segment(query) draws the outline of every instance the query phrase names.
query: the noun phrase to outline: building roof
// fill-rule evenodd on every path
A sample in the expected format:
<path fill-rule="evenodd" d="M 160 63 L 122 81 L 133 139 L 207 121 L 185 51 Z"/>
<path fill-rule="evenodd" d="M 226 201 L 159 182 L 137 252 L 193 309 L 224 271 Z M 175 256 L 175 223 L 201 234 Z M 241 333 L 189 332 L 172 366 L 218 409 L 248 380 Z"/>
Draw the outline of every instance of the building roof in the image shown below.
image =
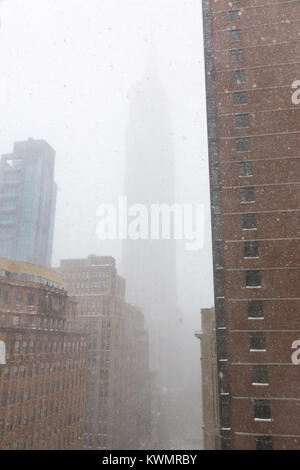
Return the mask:
<path fill-rule="evenodd" d="M 60 274 L 55 271 L 49 269 L 45 267 L 40 266 L 24 262 L 18 262 L 3 258 L 0 257 L 0 276 L 2 271 L 4 271 L 13 274 L 27 275 L 34 279 L 27 279 L 36 282 L 41 282 L 48 281 L 52 283 L 57 284 L 62 288 L 67 289 L 64 281 Z"/>

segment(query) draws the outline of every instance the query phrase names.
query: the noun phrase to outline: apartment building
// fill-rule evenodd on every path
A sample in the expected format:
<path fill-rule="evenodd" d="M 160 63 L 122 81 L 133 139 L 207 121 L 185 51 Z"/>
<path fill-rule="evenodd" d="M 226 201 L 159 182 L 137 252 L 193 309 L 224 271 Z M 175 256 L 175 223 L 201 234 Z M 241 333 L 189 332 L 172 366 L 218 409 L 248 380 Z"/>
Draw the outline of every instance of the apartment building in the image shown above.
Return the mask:
<path fill-rule="evenodd" d="M 150 434 L 150 379 L 148 359 L 148 334 L 144 327 L 144 318 L 139 309 L 127 303 L 125 299 L 125 280 L 118 275 L 114 258 L 97 256 L 92 255 L 85 259 L 62 260 L 59 269 L 77 303 L 77 314 L 78 324 L 88 335 L 88 369 L 84 448 L 89 449 L 137 449 L 146 447 Z"/>
<path fill-rule="evenodd" d="M 292 343 L 300 337 L 300 229 L 299 219 L 300 199 L 300 106 L 292 98 L 296 81 L 300 79 L 300 47 L 299 43 L 300 1 L 268 0 L 203 0 L 203 7 L 207 100 L 214 267 L 217 346 L 221 445 L 222 449 L 300 449 L 300 422 L 298 410 L 300 405 L 299 370 L 291 361 Z"/>
<path fill-rule="evenodd" d="M 0 257 L 0 450 L 73 450 L 82 448 L 86 381 L 86 365 L 87 347 L 86 336 L 74 328 L 76 303 L 68 297 L 63 280 L 57 273 L 45 268 L 21 262 L 13 262 Z"/>

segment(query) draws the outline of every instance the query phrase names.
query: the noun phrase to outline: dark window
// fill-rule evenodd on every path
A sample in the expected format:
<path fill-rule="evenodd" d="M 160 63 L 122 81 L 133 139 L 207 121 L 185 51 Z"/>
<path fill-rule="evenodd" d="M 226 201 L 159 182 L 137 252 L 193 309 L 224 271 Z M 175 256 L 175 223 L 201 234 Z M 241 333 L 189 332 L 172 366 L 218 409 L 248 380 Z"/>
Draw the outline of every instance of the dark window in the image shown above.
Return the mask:
<path fill-rule="evenodd" d="M 248 242 L 244 242 L 244 257 L 247 258 L 255 258 L 259 257 L 259 248 L 258 241 L 246 241 Z"/>
<path fill-rule="evenodd" d="M 241 61 L 244 59 L 244 54 L 243 49 L 234 49 L 230 50 L 231 59 L 236 62 Z"/>
<path fill-rule="evenodd" d="M 237 41 L 241 41 L 243 37 L 242 34 L 242 30 L 234 29 L 236 30 L 230 30 L 229 33 L 229 38 L 231 42 Z"/>
<path fill-rule="evenodd" d="M 240 84 L 245 83 L 246 79 L 245 72 L 244 70 L 233 70 L 232 73 L 232 77 L 233 83 L 238 84 Z"/>
<path fill-rule="evenodd" d="M 252 230 L 257 228 L 256 216 L 257 215 L 252 213 L 250 214 L 243 214 L 242 217 L 242 228 L 245 230 Z"/>
<path fill-rule="evenodd" d="M 15 297 L 16 305 L 22 305 L 22 301 L 23 297 L 21 292 L 17 292 Z"/>
<path fill-rule="evenodd" d="M 23 403 L 23 399 L 24 391 L 23 389 L 19 391 L 18 394 L 18 402 L 19 404 Z"/>
<path fill-rule="evenodd" d="M 255 419 L 271 420 L 271 405 L 269 400 L 254 400 L 254 415 Z"/>
<path fill-rule="evenodd" d="M 234 92 L 232 96 L 233 98 L 233 104 L 236 105 L 242 105 L 247 104 L 248 100 L 248 96 L 246 91 L 242 91 L 240 92 Z"/>
<path fill-rule="evenodd" d="M 27 299 L 27 306 L 34 306 L 34 295 L 32 294 L 28 294 Z"/>
<path fill-rule="evenodd" d="M 236 128 L 245 128 L 249 127 L 249 115 L 247 114 L 236 114 L 234 117 L 234 124 Z"/>
<path fill-rule="evenodd" d="M 231 11 L 228 11 L 228 20 L 231 21 L 239 21 L 241 17 L 242 11 L 240 10 L 235 10 Z"/>
<path fill-rule="evenodd" d="M 215 275 L 215 286 L 216 296 L 218 297 L 222 297 L 224 294 L 224 274 L 222 269 L 217 269 Z M 103 347 L 104 349 L 104 345 L 103 343 Z M 108 344 L 107 346 L 109 346 Z M 108 347 L 107 349 L 109 349 Z"/>
<path fill-rule="evenodd" d="M 269 380 L 268 375 L 268 367 L 269 366 L 260 364 L 258 365 L 253 365 L 252 368 L 252 382 L 256 384 L 268 384 Z"/>
<path fill-rule="evenodd" d="M 214 249 L 215 263 L 217 266 L 218 267 L 222 267 L 223 265 L 223 256 L 222 241 L 216 241 L 215 244 Z"/>
<path fill-rule="evenodd" d="M 236 141 L 236 148 L 238 152 L 247 152 L 251 151 L 251 145 L 250 138 L 248 137 L 245 137 L 241 138 L 237 138 Z"/>
<path fill-rule="evenodd" d="M 12 432 L 13 428 L 13 423 L 14 419 L 13 416 L 9 416 L 11 417 L 8 417 L 7 422 L 7 430 L 8 432 Z"/>
<path fill-rule="evenodd" d="M 3 392 L 2 394 L 1 405 L 2 407 L 6 407 L 7 403 L 7 392 Z"/>
<path fill-rule="evenodd" d="M 254 187 L 250 186 L 239 189 L 241 190 L 240 191 L 240 200 L 242 203 L 255 202 L 254 189 Z"/>
<path fill-rule="evenodd" d="M 11 391 L 10 394 L 10 405 L 14 405 L 15 403 L 16 393 L 15 391 Z"/>
<path fill-rule="evenodd" d="M 264 333 L 262 332 L 253 332 L 249 334 L 249 346 L 250 350 L 255 350 L 259 351 L 266 350 L 266 338 Z"/>
<path fill-rule="evenodd" d="M 6 305 L 8 302 L 8 291 L 3 291 L 2 294 L 1 299 L 2 297 L 2 305 Z"/>
<path fill-rule="evenodd" d="M 256 439 L 256 450 L 273 450 L 273 440 L 272 436 L 257 436 Z"/>
<path fill-rule="evenodd" d="M 246 271 L 246 286 L 249 287 L 260 287 L 261 285 L 261 275 L 260 271 L 256 270 L 248 270 L 250 271 Z"/>
<path fill-rule="evenodd" d="M 214 217 L 214 224 L 215 238 L 217 239 L 221 239 L 222 237 L 222 220 L 220 215 L 218 214 L 217 213 Z"/>
<path fill-rule="evenodd" d="M 264 318 L 263 307 L 263 302 L 260 300 L 253 300 L 248 302 L 248 318 Z"/>
<path fill-rule="evenodd" d="M 21 342 L 17 341 L 15 343 L 15 354 L 20 354 L 20 343 Z"/>
<path fill-rule="evenodd" d="M 248 177 L 253 176 L 253 168 L 252 163 L 251 161 L 248 161 L 244 162 L 240 162 L 238 163 L 239 173 L 239 177 Z"/>

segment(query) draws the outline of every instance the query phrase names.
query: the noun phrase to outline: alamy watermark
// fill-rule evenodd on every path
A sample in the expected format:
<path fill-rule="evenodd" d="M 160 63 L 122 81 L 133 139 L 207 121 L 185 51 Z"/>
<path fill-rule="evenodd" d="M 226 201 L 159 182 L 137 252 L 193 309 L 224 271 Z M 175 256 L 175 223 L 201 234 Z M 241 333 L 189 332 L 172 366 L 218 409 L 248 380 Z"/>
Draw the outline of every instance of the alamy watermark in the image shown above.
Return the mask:
<path fill-rule="evenodd" d="M 101 240 L 176 240 L 184 240 L 186 250 L 199 250 L 203 247 L 204 241 L 204 221 L 205 213 L 203 204 L 151 204 L 147 205 L 143 204 L 128 204 L 128 200 L 126 196 L 120 196 L 117 205 L 111 204 L 100 204 L 97 210 L 97 215 L 100 219 L 96 228 L 97 237 Z"/>

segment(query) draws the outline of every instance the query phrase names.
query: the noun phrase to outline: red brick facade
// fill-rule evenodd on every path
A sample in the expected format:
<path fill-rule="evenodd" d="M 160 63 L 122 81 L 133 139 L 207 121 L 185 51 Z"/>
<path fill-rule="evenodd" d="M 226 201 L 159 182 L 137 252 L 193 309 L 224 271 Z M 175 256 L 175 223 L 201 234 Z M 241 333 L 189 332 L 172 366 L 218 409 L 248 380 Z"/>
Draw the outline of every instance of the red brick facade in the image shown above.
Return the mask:
<path fill-rule="evenodd" d="M 300 225 L 299 221 L 300 197 L 300 106 L 292 103 L 292 83 L 300 78 L 300 45 L 299 41 L 300 5 L 298 1 L 263 0 L 203 0 L 207 84 L 207 91 L 215 278 L 216 314 L 219 369 L 222 373 L 219 388 L 222 447 L 237 449 L 300 449 L 300 392 L 299 385 L 300 369 L 291 362 L 292 342 L 300 338 Z"/>
<path fill-rule="evenodd" d="M 77 302 L 78 325 L 88 334 L 88 369 L 84 449 L 140 449 L 148 444 L 150 437 L 150 377 L 148 359 L 148 335 L 144 327 L 144 318 L 141 311 L 125 302 L 125 281 L 117 273 L 114 258 L 91 256 L 86 259 L 63 260 L 59 269 Z"/>
<path fill-rule="evenodd" d="M 49 278 L 49 270 L 22 263 L 12 263 L 13 268 L 9 269 L 7 260 L 0 260 L 0 340 L 5 346 L 5 355 L 0 366 L 0 449 L 5 450 L 45 450 L 62 449 L 66 450 L 82 448 L 86 379 L 86 337 L 83 333 L 74 331 L 75 310 L 76 304 L 69 298 L 65 289 L 56 279 L 58 274 L 53 273 L 54 281 Z M 23 269 L 29 267 L 30 274 Z"/>

